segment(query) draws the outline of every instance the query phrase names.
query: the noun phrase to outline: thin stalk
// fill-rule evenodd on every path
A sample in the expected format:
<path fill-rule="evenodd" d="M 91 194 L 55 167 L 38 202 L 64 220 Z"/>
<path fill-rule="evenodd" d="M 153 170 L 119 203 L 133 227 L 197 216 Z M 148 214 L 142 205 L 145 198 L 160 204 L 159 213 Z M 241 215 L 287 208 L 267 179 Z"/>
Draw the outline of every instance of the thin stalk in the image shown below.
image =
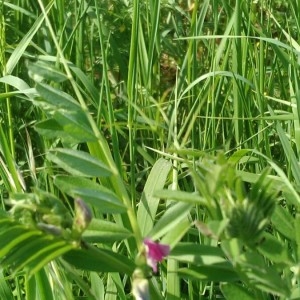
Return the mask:
<path fill-rule="evenodd" d="M 9 172 L 9 174 L 7 174 L 7 182 L 9 182 L 10 186 L 10 191 L 15 192 L 22 192 L 23 190 L 22 184 L 21 184 L 18 172 L 15 163 L 14 159 L 12 155 L 11 150 L 7 141 L 7 138 L 3 130 L 2 126 L 3 122 L 1 122 L 0 125 L 0 149 L 5 159 L 8 168 L 7 172 Z M 1 165 L 1 160 L 0 163 Z"/>
<path fill-rule="evenodd" d="M 7 130 L 8 142 L 8 144 L 12 158 L 13 160 L 15 157 L 15 145 L 14 138 L 13 125 L 13 121 L 11 107 L 11 102 L 9 97 L 7 97 L 5 101 L 5 103 L 3 111 L 5 110 L 5 126 Z M 0 65 L 2 70 L 1 75 L 4 76 L 6 75 L 6 66 L 5 51 L 6 47 L 5 40 L 6 42 L 5 28 L 4 11 L 3 4 L 3 0 L 0 5 Z M 5 86 L 5 93 L 9 94 L 9 87 L 6 83 Z"/>
<path fill-rule="evenodd" d="M 240 101 L 239 92 L 239 88 L 237 82 L 235 82 L 233 88 L 233 106 L 234 110 L 233 114 L 235 134 L 235 139 L 237 144 L 241 143 L 240 142 L 242 130 L 242 116 L 241 111 L 242 113 L 242 107 Z M 233 44 L 233 72 L 236 74 L 241 74 L 242 66 L 243 65 L 242 56 L 241 39 L 237 38 Z M 242 12 L 241 5 L 242 0 L 236 0 L 236 2 L 234 14 L 235 18 L 234 23 L 234 31 L 236 36 L 241 36 L 242 31 L 241 28 L 241 16 Z"/>
<path fill-rule="evenodd" d="M 150 34 L 149 45 L 148 57 L 147 80 L 147 86 L 150 92 L 151 91 L 152 91 L 153 86 L 152 79 L 153 66 L 155 51 L 155 45 L 159 54 L 160 52 L 160 43 L 159 39 L 160 39 L 159 33 L 160 9 L 160 0 L 149 1 L 150 8 L 151 20 L 151 24 L 150 28 L 151 28 Z"/>
<path fill-rule="evenodd" d="M 80 68 L 80 70 L 83 66 L 84 48 L 84 15 L 79 12 L 84 11 L 84 13 L 86 9 L 84 7 L 84 1 L 79 1 L 80 4 L 78 8 L 78 16 L 83 16 L 78 18 L 80 18 L 80 19 L 76 21 L 80 24 L 79 25 L 76 31 L 76 66 Z M 75 1 L 76 3 L 78 2 L 76 1 Z"/>
<path fill-rule="evenodd" d="M 15 159 L 15 144 L 14 140 L 13 123 L 12 112 L 11 107 L 11 103 L 10 98 L 7 98 L 6 101 L 6 115 L 7 126 L 6 126 L 8 134 L 8 142 L 11 155 L 13 160 Z M 5 84 L 5 89 L 6 93 L 9 93 L 9 88 L 7 84 Z"/>
<path fill-rule="evenodd" d="M 135 141 L 136 133 L 133 127 L 134 123 L 135 109 L 137 94 L 137 61 L 138 49 L 137 45 L 139 36 L 139 0 L 134 0 L 133 3 L 132 29 L 129 60 L 128 75 L 127 89 L 128 97 L 128 120 L 127 127 L 128 125 L 129 143 L 130 169 L 130 180 L 131 192 L 132 206 L 136 207 L 135 187 L 136 175 L 135 171 L 136 157 L 136 148 Z"/>
<path fill-rule="evenodd" d="M 196 67 L 197 48 L 198 42 L 197 40 L 191 39 L 190 41 L 189 39 L 188 52 L 188 63 L 187 67 L 188 83 L 189 84 L 195 79 Z M 199 3 L 199 1 L 195 1 L 194 4 L 191 23 L 191 29 L 190 31 L 192 36 L 196 36 L 198 35 L 197 24 L 197 15 Z M 196 96 L 197 92 L 196 91 L 197 87 L 195 86 L 189 91 L 188 96 L 188 107 L 192 107 L 194 102 L 197 101 Z M 194 129 L 195 131 L 195 126 L 193 126 L 191 134 L 191 138 L 192 148 L 196 147 L 195 143 L 196 139 Z"/>
<path fill-rule="evenodd" d="M 64 45 L 65 43 L 64 35 L 65 25 L 65 5 L 64 0 L 57 0 L 56 3 L 57 7 L 58 17 L 56 15 L 52 16 L 55 18 L 53 19 L 58 21 L 57 28 L 57 35 L 60 42 L 60 45 Z"/>

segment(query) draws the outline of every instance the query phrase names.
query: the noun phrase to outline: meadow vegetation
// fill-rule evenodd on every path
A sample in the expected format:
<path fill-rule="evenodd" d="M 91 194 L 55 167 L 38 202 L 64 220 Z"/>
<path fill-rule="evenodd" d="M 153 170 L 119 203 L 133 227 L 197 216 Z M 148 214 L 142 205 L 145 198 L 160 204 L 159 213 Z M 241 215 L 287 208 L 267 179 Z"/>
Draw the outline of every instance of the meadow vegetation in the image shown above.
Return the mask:
<path fill-rule="evenodd" d="M 0 0 L 0 270 L 0 299 L 61 300 L 84 299 L 165 299 L 169 300 L 196 299 L 300 299 L 300 166 L 300 95 L 299 90 L 300 36 L 300 5 L 298 0 L 229 0 L 193 0 Z"/>

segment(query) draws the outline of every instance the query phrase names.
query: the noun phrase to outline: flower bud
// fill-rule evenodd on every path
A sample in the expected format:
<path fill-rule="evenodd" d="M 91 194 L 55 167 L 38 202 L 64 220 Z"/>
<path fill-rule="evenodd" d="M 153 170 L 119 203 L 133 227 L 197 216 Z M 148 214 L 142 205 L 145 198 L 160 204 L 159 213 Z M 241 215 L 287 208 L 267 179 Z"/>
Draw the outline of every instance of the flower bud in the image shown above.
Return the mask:
<path fill-rule="evenodd" d="M 53 235 L 58 236 L 60 236 L 62 233 L 62 229 L 60 227 L 50 224 L 48 224 L 40 222 L 38 224 L 37 222 L 37 227 L 45 232 L 46 232 Z"/>
<path fill-rule="evenodd" d="M 75 230 L 77 234 L 82 234 L 85 229 L 87 228 L 90 223 L 92 219 L 92 213 L 90 208 L 89 207 L 82 199 L 78 198 L 76 199 L 75 200 L 75 216 L 73 222 L 73 230 Z"/>

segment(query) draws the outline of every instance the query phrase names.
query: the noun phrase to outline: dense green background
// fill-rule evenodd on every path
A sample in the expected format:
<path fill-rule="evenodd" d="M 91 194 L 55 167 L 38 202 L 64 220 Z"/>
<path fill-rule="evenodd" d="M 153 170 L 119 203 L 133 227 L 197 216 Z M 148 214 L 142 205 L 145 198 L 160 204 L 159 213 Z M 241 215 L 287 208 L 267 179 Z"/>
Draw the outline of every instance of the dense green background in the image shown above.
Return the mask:
<path fill-rule="evenodd" d="M 133 271 L 139 268 L 139 276 L 149 279 L 151 299 L 299 299 L 300 226 L 299 207 L 300 170 L 299 165 L 300 143 L 299 45 L 300 9 L 298 0 L 229 1 L 225 0 L 185 1 L 128 1 L 0 0 L 0 189 L 1 203 L 0 236 L 0 299 L 132 299 Z M 158 273 L 153 276 L 145 264 L 143 240 L 146 236 L 171 246 L 170 256 L 160 264 Z M 74 206 L 75 198 L 82 198 L 93 212 L 93 222 L 76 227 L 81 216 Z"/>

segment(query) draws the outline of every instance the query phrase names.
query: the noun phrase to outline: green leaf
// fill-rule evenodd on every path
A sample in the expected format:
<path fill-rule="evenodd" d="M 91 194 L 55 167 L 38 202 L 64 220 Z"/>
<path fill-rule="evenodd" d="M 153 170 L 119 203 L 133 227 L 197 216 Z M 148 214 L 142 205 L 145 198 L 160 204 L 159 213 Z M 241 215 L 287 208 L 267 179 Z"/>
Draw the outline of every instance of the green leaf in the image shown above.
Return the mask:
<path fill-rule="evenodd" d="M 84 178 L 77 177 L 71 176 L 56 176 L 54 179 L 54 183 L 58 186 L 60 190 L 73 197 L 74 198 L 78 197 L 83 199 L 84 201 L 98 209 L 100 212 L 107 213 L 118 213 L 125 212 L 126 208 L 119 198 L 110 190 L 88 179 Z"/>
<path fill-rule="evenodd" d="M 106 165 L 94 157 L 89 154 L 89 153 L 77 150 L 60 148 L 56 148 L 47 153 L 47 158 L 58 165 L 63 169 L 73 175 L 79 176 L 94 177 L 106 177 L 112 174 Z"/>
<path fill-rule="evenodd" d="M 167 279 L 166 284 L 168 288 L 167 291 L 168 291 L 168 295 L 172 295 L 172 298 L 168 296 L 167 299 L 180 299 L 181 291 L 181 279 L 178 273 L 179 265 L 178 261 L 175 260 L 171 258 L 168 258 L 167 263 Z"/>
<path fill-rule="evenodd" d="M 241 81 L 242 82 L 246 84 L 244 85 L 248 85 L 253 88 L 254 88 L 252 82 L 251 82 L 246 78 L 236 73 L 230 72 L 228 71 L 219 70 L 215 71 L 212 71 L 204 74 L 199 77 L 189 84 L 187 88 L 181 93 L 180 98 L 183 99 L 184 97 L 191 89 L 202 81 L 208 79 L 206 78 L 212 77 L 214 78 L 219 76 L 232 78 L 235 80 Z"/>
<path fill-rule="evenodd" d="M 53 130 L 54 137 L 57 129 L 64 139 L 68 135 L 79 142 L 90 141 L 95 141 L 97 140 L 88 120 L 86 113 L 82 109 L 78 102 L 72 97 L 70 95 L 44 83 L 38 83 L 36 89 L 41 97 L 34 100 L 34 104 L 41 107 L 51 115 L 54 120 L 50 122 L 42 123 L 36 126 L 37 129 L 47 130 L 49 136 L 49 131 Z M 59 135 L 55 137 L 60 137 Z"/>
<path fill-rule="evenodd" d="M 84 72 L 78 67 L 70 63 L 70 68 L 71 70 L 82 84 L 91 97 L 96 108 L 98 108 L 99 94 L 99 90 L 93 84 L 88 75 Z M 103 102 L 102 112 L 105 113 L 107 112 L 103 109 L 105 106 Z M 54 59 L 55 60 L 56 60 L 55 56 Z"/>
<path fill-rule="evenodd" d="M 291 297 L 288 299 L 295 300 L 299 300 L 300 298 L 300 292 L 299 285 L 298 287 L 297 285 L 293 287 L 291 293 Z"/>
<path fill-rule="evenodd" d="M 251 300 L 255 299 L 255 296 L 249 292 L 246 288 L 241 285 L 231 283 L 221 284 L 221 290 L 226 299 L 231 300 Z"/>
<path fill-rule="evenodd" d="M 133 271 L 136 265 L 129 259 L 127 257 L 107 249 L 102 249 L 87 245 L 85 245 L 83 249 L 70 251 L 63 256 L 66 261 L 71 264 L 77 268 L 88 271 L 105 272 L 116 272 L 125 273 L 130 275 Z"/>
<path fill-rule="evenodd" d="M 49 85 L 43 83 L 39 83 L 36 87 L 37 92 L 39 93 L 42 98 L 43 99 L 38 99 L 36 100 L 36 104 L 40 105 L 44 108 L 47 109 L 51 108 L 50 109 L 55 111 L 58 110 L 63 109 L 67 110 L 66 113 L 81 110 L 81 108 L 79 104 L 75 100 L 75 99 L 68 94 Z"/>
<path fill-rule="evenodd" d="M 222 241 L 221 246 L 221 248 L 225 254 L 229 259 L 235 263 L 238 260 L 243 247 L 242 241 L 236 238 L 232 238 L 232 239 Z"/>
<path fill-rule="evenodd" d="M 276 183 L 273 187 L 275 187 L 277 192 L 283 192 L 286 197 L 285 197 L 289 204 L 295 205 L 299 205 L 300 201 L 300 198 L 294 187 L 289 179 L 286 175 L 284 171 L 277 165 L 275 164 L 273 160 L 268 157 L 260 152 L 255 150 L 256 149 L 252 149 L 251 151 L 261 157 L 268 162 L 268 163 L 272 168 L 278 175 L 277 177 L 272 176 L 273 178 L 273 182 Z"/>
<path fill-rule="evenodd" d="M 64 129 L 62 125 L 55 119 L 51 118 L 44 121 L 38 122 L 34 125 L 35 130 L 41 135 L 46 138 L 51 139 L 57 139 L 58 137 L 64 140 L 64 141 L 71 142 L 76 141 L 79 139 L 75 137 L 74 138 L 66 131 L 64 131 Z"/>
<path fill-rule="evenodd" d="M 105 289 L 103 281 L 100 277 L 96 272 L 92 272 L 90 273 L 91 279 L 91 289 L 93 293 L 96 297 L 96 299 L 105 299 L 104 294 L 105 296 Z"/>
<path fill-rule="evenodd" d="M 207 201 L 197 193 L 183 192 L 185 191 L 175 190 L 159 190 L 155 191 L 154 196 L 164 199 L 168 199 L 176 201 L 184 202 L 192 204 L 201 205 L 207 205 Z"/>
<path fill-rule="evenodd" d="M 283 129 L 279 122 L 276 122 L 276 129 L 282 145 L 285 155 L 286 158 L 289 163 L 294 179 L 297 185 L 300 185 L 300 172 L 298 160 L 291 145 L 291 141 L 288 138 L 285 131 Z M 271 115 L 274 115 L 274 113 L 270 106 L 268 106 Z"/>
<path fill-rule="evenodd" d="M 36 95 L 36 91 L 34 88 L 30 88 L 30 86 L 23 80 L 18 77 L 11 75 L 6 75 L 8 76 L 1 77 L 0 80 L 1 83 L 4 83 L 13 87 L 19 90 L 20 91 L 16 91 L 9 93 L 12 95 L 18 94 L 22 94 L 26 95 L 29 99 L 33 100 Z M 1 99 L 3 95 L 4 100 L 7 94 L 8 95 L 7 93 L 3 93 L 2 95 L 1 93 Z"/>
<path fill-rule="evenodd" d="M 27 231 L 22 225 L 11 223 L 11 225 L 8 229 L 2 228 L 0 235 L 0 241 L 1 239 L 0 245 L 1 249 L 0 250 L 0 257 L 6 257 L 9 253 L 10 252 L 21 243 L 24 241 L 30 240 L 30 238 L 34 237 L 39 238 L 37 237 L 41 235 L 41 232 L 37 231 L 29 230 Z"/>
<path fill-rule="evenodd" d="M 54 116 L 54 118 L 63 130 L 65 134 L 67 134 L 73 139 L 79 142 L 84 142 L 97 141 L 97 139 L 88 122 L 85 114 L 82 113 L 82 111 L 69 111 L 71 112 L 64 111 L 66 112 L 55 111 Z"/>
<path fill-rule="evenodd" d="M 188 203 L 178 202 L 179 203 L 172 204 L 167 210 L 164 214 L 155 225 L 151 231 L 149 232 L 148 236 L 154 239 L 158 239 L 170 231 L 172 231 L 177 224 L 181 222 L 188 215 L 190 210 L 192 207 L 192 205 Z"/>
<path fill-rule="evenodd" d="M 9 58 L 4 69 L 5 69 L 7 74 L 11 74 L 13 71 L 15 67 L 19 62 L 20 59 L 23 55 L 26 49 L 31 42 L 34 36 L 40 28 L 44 21 L 44 14 L 40 14 L 36 19 L 36 20 L 32 27 L 26 33 L 22 39 L 17 45 L 17 46 L 12 53 Z M 46 14 L 50 10 L 54 2 L 50 2 L 45 10 L 46 10 Z"/>
<path fill-rule="evenodd" d="M 280 206 L 281 205 L 276 205 L 275 210 L 273 214 L 271 219 L 272 223 L 278 232 L 279 232 L 287 238 L 291 240 L 291 241 L 295 241 L 295 236 L 294 219 L 291 214 L 287 211 L 287 209 Z"/>
<path fill-rule="evenodd" d="M 0 299 L 10 300 L 14 300 L 14 297 L 12 292 L 8 283 L 5 279 L 4 274 L 3 276 L 3 272 L 1 269 L 0 274 Z"/>
<path fill-rule="evenodd" d="M 36 287 L 37 297 L 42 300 L 53 300 L 53 292 L 52 287 L 46 272 L 44 268 L 35 274 L 34 278 L 29 279 L 31 280 L 35 280 Z"/>
<path fill-rule="evenodd" d="M 40 80 L 44 79 L 59 83 L 60 82 L 66 81 L 68 79 L 66 75 L 58 70 L 53 66 L 49 64 L 39 61 L 35 62 L 29 62 L 28 65 L 29 75 L 38 82 L 40 77 Z"/>
<path fill-rule="evenodd" d="M 109 278 L 112 278 L 114 284 L 116 288 L 116 293 L 114 294 L 111 295 L 113 296 L 117 296 L 116 300 L 127 300 L 127 298 L 124 291 L 124 284 L 120 273 L 114 272 L 116 273 L 109 273 Z M 107 297 L 107 292 L 106 295 Z M 105 299 L 106 300 L 106 296 Z"/>
<path fill-rule="evenodd" d="M 88 125 L 85 125 L 86 118 L 79 112 L 61 114 L 55 111 L 54 118 L 50 118 L 44 121 L 38 122 L 34 125 L 35 130 L 45 137 L 49 139 L 55 139 L 60 138 L 66 142 L 73 143 L 73 144 L 81 142 L 95 141 L 97 140 L 94 134 L 91 130 Z M 81 118 L 84 120 L 81 123 Z"/>
<path fill-rule="evenodd" d="M 280 263 L 284 265 L 288 265 L 293 263 L 291 256 L 289 254 L 289 250 L 287 246 L 280 242 L 277 238 L 272 235 L 268 233 L 263 234 L 263 238 L 262 242 L 257 246 L 258 251 L 271 261 L 273 263 Z"/>
<path fill-rule="evenodd" d="M 130 231 L 125 228 L 121 227 L 114 223 L 107 221 L 97 219 L 93 219 L 88 227 L 84 232 L 82 236 L 85 241 L 92 243 L 111 243 L 113 242 L 122 240 L 127 238 L 133 234 Z"/>
<path fill-rule="evenodd" d="M 273 190 L 271 191 L 272 180 L 268 177 L 270 170 L 269 168 L 264 169 L 261 174 L 257 180 L 252 186 L 251 191 L 248 197 L 249 197 L 249 202 L 254 203 L 258 210 L 263 214 L 264 218 L 272 217 L 271 216 L 275 208 L 275 199 L 277 195 L 276 194 Z"/>
<path fill-rule="evenodd" d="M 300 235 L 298 234 L 300 231 L 300 216 L 298 212 L 296 215 L 294 224 L 295 228 L 295 239 L 297 247 L 297 256 L 296 258 L 298 262 L 300 259 Z"/>
<path fill-rule="evenodd" d="M 218 240 L 225 230 L 228 225 L 229 220 L 224 218 L 222 221 L 207 221 L 206 223 L 199 221 L 195 221 L 195 225 L 201 234 L 204 236 Z"/>
<path fill-rule="evenodd" d="M 233 164 L 235 165 L 239 163 L 250 151 L 251 153 L 251 150 L 249 149 L 243 149 L 239 150 L 235 152 L 228 158 L 228 162 Z M 248 160 L 251 158 L 247 157 L 247 161 Z"/>
<path fill-rule="evenodd" d="M 160 158 L 154 165 L 150 173 L 144 188 L 137 212 L 137 217 L 141 232 L 143 236 L 146 236 L 152 228 L 154 223 L 155 218 L 159 202 L 159 198 L 154 195 L 155 190 L 162 189 L 164 186 L 172 165 L 170 161 L 166 160 L 167 159 Z"/>
<path fill-rule="evenodd" d="M 113 277 L 115 273 L 110 273 L 109 272 L 107 281 L 106 286 L 107 292 L 104 299 L 107 300 L 118 300 L 117 296 L 118 292 L 117 287 L 113 279 Z"/>
<path fill-rule="evenodd" d="M 99 188 L 97 189 L 79 188 L 73 190 L 69 193 L 72 197 L 84 199 L 84 201 L 91 205 L 95 208 L 100 212 L 105 213 L 123 213 L 127 210 L 123 203 L 109 190 L 103 187 L 99 186 Z"/>
<path fill-rule="evenodd" d="M 290 291 L 288 286 L 289 286 L 287 282 L 283 280 L 282 279 L 278 274 L 276 269 L 272 267 L 259 269 L 256 267 L 254 265 L 252 269 L 247 269 L 247 276 L 251 282 L 253 286 L 253 287 L 258 288 L 265 292 L 277 295 L 286 298 L 284 299 L 289 298 Z"/>
<path fill-rule="evenodd" d="M 287 281 L 281 275 L 282 271 L 282 267 L 276 269 L 276 265 L 267 265 L 265 258 L 256 252 L 244 252 L 239 258 L 239 268 L 244 275 L 246 275 L 249 281 L 253 287 L 258 288 L 263 291 L 281 296 L 285 298 L 289 298 L 290 292 L 289 286 Z"/>
<path fill-rule="evenodd" d="M 69 243 L 63 239 L 26 226 L 7 218 L 1 218 L 0 235 L 0 247 L 1 267 L 11 267 L 15 272 L 19 270 L 24 269 L 28 271 L 28 275 L 30 276 L 37 272 L 52 260 L 53 260 L 72 249 L 74 249 L 75 245 Z"/>
<path fill-rule="evenodd" d="M 29 276 L 30 276 L 38 271 L 48 263 L 53 260 L 60 257 L 66 253 L 70 252 L 68 251 L 74 251 L 71 249 L 74 249 L 74 245 L 66 244 L 61 246 L 59 247 L 60 248 L 43 250 L 43 256 L 41 257 L 37 257 L 31 264 L 28 268 L 29 272 Z"/>
<path fill-rule="evenodd" d="M 233 268 L 229 263 L 223 263 L 221 264 L 217 264 L 205 266 L 205 265 L 200 267 L 192 266 L 188 268 L 180 268 L 178 271 L 179 275 L 184 278 L 189 279 L 195 279 L 203 281 L 215 281 L 230 282 L 238 280 L 239 278 L 237 274 Z"/>
<path fill-rule="evenodd" d="M 218 247 L 210 246 L 206 245 L 202 245 L 191 243 L 178 243 L 175 247 L 171 252 L 169 256 L 179 261 L 189 263 L 196 265 L 209 265 L 226 262 L 223 251 Z"/>
<path fill-rule="evenodd" d="M 187 216 L 185 219 L 184 219 L 179 223 L 175 226 L 174 226 L 172 231 L 170 231 L 161 239 L 161 243 L 170 245 L 171 249 L 180 242 L 180 241 L 185 235 L 187 233 L 191 226 L 191 222 L 189 220 Z"/>
<path fill-rule="evenodd" d="M 18 269 L 30 264 L 34 260 L 38 257 L 40 257 L 40 252 L 45 251 L 52 250 L 58 247 L 59 249 L 63 245 L 65 245 L 65 241 L 61 240 L 59 241 L 55 241 L 53 236 L 45 235 L 47 236 L 40 236 L 38 239 L 34 236 L 19 243 L 17 248 L 16 246 L 13 251 L 10 251 L 9 255 L 5 257 L 1 260 L 1 264 L 8 266 L 12 265 L 18 266 Z"/>

